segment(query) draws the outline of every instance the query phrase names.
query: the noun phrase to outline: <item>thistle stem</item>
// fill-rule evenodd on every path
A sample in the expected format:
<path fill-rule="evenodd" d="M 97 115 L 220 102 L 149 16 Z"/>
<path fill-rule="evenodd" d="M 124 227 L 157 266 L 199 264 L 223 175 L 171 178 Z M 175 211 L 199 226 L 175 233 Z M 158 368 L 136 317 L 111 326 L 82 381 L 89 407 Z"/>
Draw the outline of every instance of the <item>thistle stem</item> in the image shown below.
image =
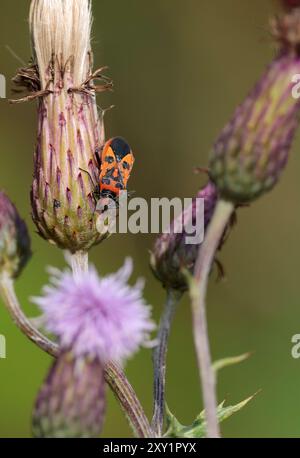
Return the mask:
<path fill-rule="evenodd" d="M 77 251 L 75 254 L 71 255 L 71 265 L 74 276 L 79 276 L 83 272 L 87 272 L 88 270 L 88 252 L 84 251 Z"/>
<path fill-rule="evenodd" d="M 135 436 L 139 438 L 153 438 L 154 434 L 140 402 L 133 388 L 126 377 L 122 369 L 114 362 L 110 362 L 105 367 L 105 379 L 116 397 L 133 430 Z"/>
<path fill-rule="evenodd" d="M 14 283 L 12 279 L 6 273 L 2 273 L 0 277 L 0 294 L 7 309 L 10 315 L 14 322 L 23 333 L 34 343 L 38 346 L 44 351 L 55 357 L 58 355 L 59 349 L 58 345 L 51 341 L 37 330 L 26 316 L 22 310 L 14 289 Z"/>
<path fill-rule="evenodd" d="M 218 203 L 203 244 L 200 246 L 197 261 L 195 267 L 194 279 L 190 288 L 190 292 L 192 303 L 194 341 L 197 355 L 197 359 L 202 387 L 203 398 L 207 427 L 207 437 L 212 438 L 220 438 L 220 433 L 217 415 L 217 407 L 216 384 L 215 375 L 212 366 L 206 316 L 206 298 L 208 279 L 213 261 L 226 227 L 234 209 L 234 204 L 220 199 Z"/>
<path fill-rule="evenodd" d="M 114 362 L 106 363 L 105 370 L 105 379 L 115 395 L 133 430 L 136 437 L 141 438 L 151 438 L 155 436 L 141 404 L 133 388 L 126 377 L 122 369 Z M 88 270 L 88 252 L 78 252 L 71 256 L 71 263 L 74 275 L 79 275 Z"/>
<path fill-rule="evenodd" d="M 153 352 L 154 376 L 154 413 L 152 421 L 152 427 L 157 437 L 162 437 L 165 411 L 165 396 L 166 374 L 166 368 L 168 344 L 172 321 L 175 313 L 177 304 L 181 297 L 181 293 L 171 289 L 167 290 L 167 297 L 162 317 L 160 322 L 157 339 L 158 343 Z"/>

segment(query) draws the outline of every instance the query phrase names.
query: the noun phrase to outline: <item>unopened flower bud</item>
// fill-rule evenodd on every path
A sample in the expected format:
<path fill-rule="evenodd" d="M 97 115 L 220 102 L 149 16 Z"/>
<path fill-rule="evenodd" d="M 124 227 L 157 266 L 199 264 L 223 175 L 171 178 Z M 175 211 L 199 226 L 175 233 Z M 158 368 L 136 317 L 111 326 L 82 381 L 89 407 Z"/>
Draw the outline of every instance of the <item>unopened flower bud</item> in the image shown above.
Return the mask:
<path fill-rule="evenodd" d="M 204 228 L 207 228 L 213 214 L 218 198 L 218 193 L 217 189 L 213 183 L 209 182 L 198 194 L 188 209 L 178 216 L 172 223 L 168 233 L 161 234 L 157 239 L 151 254 L 150 264 L 155 275 L 162 283 L 165 288 L 183 291 L 187 290 L 187 283 L 184 270 L 193 271 L 199 248 L 199 244 L 188 244 L 186 239 L 187 235 L 184 229 L 191 220 L 194 227 L 197 216 L 197 208 L 196 199 L 204 199 Z M 183 231 L 176 233 L 177 224 L 183 222 Z"/>
<path fill-rule="evenodd" d="M 44 383 L 39 393 L 36 403 L 33 416 L 33 432 L 35 437 L 42 438 L 89 438 L 98 437 L 101 432 L 103 424 L 105 411 L 105 385 L 103 367 L 97 359 L 91 360 L 87 358 L 78 359 L 73 356 L 72 352 L 63 352 L 54 363 L 47 378 Z"/>
<path fill-rule="evenodd" d="M 32 0 L 30 16 L 30 22 L 34 52 L 34 65 L 20 71 L 16 82 L 31 88 L 35 92 L 27 98 L 38 98 L 38 137 L 35 157 L 34 178 L 31 195 L 33 219 L 42 237 L 60 247 L 71 251 L 86 250 L 103 239 L 96 227 L 97 214 L 95 212 L 99 174 L 97 155 L 104 142 L 103 116 L 99 117 L 96 101 L 96 93 L 111 88 L 111 82 L 103 76 L 101 70 L 92 73 L 93 58 L 90 44 L 91 22 L 91 7 L 90 0 Z M 99 78 L 104 83 L 98 86 L 93 83 Z"/>
<path fill-rule="evenodd" d="M 17 277 L 25 266 L 31 255 L 30 240 L 26 224 L 21 218 L 16 208 L 7 196 L 2 192 L 0 192 L 0 274 L 4 273 L 11 277 Z"/>
<path fill-rule="evenodd" d="M 300 0 L 281 0 L 282 5 L 288 9 L 296 8 L 300 7 Z"/>
<path fill-rule="evenodd" d="M 287 162 L 289 153 L 299 122 L 300 99 L 293 96 L 294 76 L 300 73 L 300 58 L 299 54 L 300 36 L 300 13 L 297 9 L 273 22 L 273 32 L 281 47 L 279 56 L 272 62 L 243 104 L 239 106 L 231 120 L 224 129 L 215 144 L 210 159 L 210 170 L 212 179 L 219 190 L 222 197 L 237 203 L 244 203 L 252 201 L 264 193 L 272 189 L 277 182 Z"/>

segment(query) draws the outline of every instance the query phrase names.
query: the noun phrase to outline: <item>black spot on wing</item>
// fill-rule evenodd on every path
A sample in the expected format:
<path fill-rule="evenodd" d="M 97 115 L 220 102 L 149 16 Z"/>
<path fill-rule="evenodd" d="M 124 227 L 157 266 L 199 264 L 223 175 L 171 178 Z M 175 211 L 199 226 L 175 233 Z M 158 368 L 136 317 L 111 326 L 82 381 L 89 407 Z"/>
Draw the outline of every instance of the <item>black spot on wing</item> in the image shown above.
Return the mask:
<path fill-rule="evenodd" d="M 107 164 L 112 164 L 114 162 L 114 158 L 112 156 L 108 156 L 105 158 L 105 162 L 109 163 Z"/>
<path fill-rule="evenodd" d="M 130 166 L 128 162 L 124 161 L 123 163 L 123 167 L 125 170 L 129 170 L 130 168 Z"/>

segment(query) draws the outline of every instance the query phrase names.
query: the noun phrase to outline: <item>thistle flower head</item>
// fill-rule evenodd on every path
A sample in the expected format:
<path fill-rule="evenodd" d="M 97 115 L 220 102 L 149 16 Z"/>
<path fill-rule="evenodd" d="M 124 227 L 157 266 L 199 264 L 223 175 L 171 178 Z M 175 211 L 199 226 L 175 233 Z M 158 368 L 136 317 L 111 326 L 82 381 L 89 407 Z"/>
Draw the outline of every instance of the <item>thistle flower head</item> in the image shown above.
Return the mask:
<path fill-rule="evenodd" d="M 32 0 L 30 14 L 30 23 L 34 55 L 34 63 L 27 69 L 22 69 L 19 73 L 16 82 L 32 89 L 30 97 L 38 99 L 38 134 L 34 165 L 34 177 L 31 196 L 33 219 L 41 236 L 61 248 L 75 252 L 81 250 L 87 250 L 107 236 L 107 232 L 101 236 L 96 229 L 95 198 L 99 177 L 96 152 L 104 143 L 103 111 L 99 115 L 96 103 L 96 93 L 112 88 L 111 82 L 102 75 L 102 70 L 92 72 L 93 61 L 90 42 L 91 24 L 91 0 Z M 94 84 L 97 79 L 103 81 L 101 85 Z"/>
<path fill-rule="evenodd" d="M 279 56 L 275 58 L 259 81 L 246 99 L 238 108 L 233 117 L 226 126 L 217 140 L 211 153 L 210 162 L 211 177 L 219 190 L 222 197 L 237 203 L 250 202 L 274 187 L 278 180 L 287 162 L 292 143 L 299 121 L 299 115 L 300 101 L 292 96 L 294 74 L 300 74 L 300 57 L 299 53 L 300 35 L 300 16 L 298 10 L 294 10 L 290 15 L 274 23 L 273 30 L 281 45 Z M 287 28 L 282 24 L 288 24 Z"/>
<path fill-rule="evenodd" d="M 25 266 L 31 256 L 30 240 L 26 224 L 21 218 L 16 208 L 7 196 L 2 192 L 0 192 L 0 273 L 5 273 L 12 277 L 17 277 Z"/>
<path fill-rule="evenodd" d="M 199 244 L 188 244 L 186 240 L 187 235 L 185 231 L 177 233 L 175 229 L 178 223 L 184 222 L 185 226 L 190 220 L 195 225 L 197 214 L 197 210 L 196 199 L 194 199 L 190 207 L 176 218 L 172 223 L 169 232 L 159 236 L 155 243 L 150 262 L 153 271 L 155 275 L 163 284 L 168 289 L 183 291 L 187 290 L 187 281 L 183 270 L 193 271 L 199 248 Z M 207 228 L 213 214 L 218 198 L 218 192 L 216 187 L 211 181 L 197 194 L 196 198 L 204 199 L 204 228 Z"/>
<path fill-rule="evenodd" d="M 61 272 L 57 271 L 53 272 L 50 285 L 45 287 L 43 291 L 43 296 L 34 299 L 35 303 L 40 306 L 45 315 L 45 319 L 48 330 L 58 336 L 62 349 L 71 349 L 76 358 L 84 357 L 95 358 L 104 363 L 110 360 L 115 360 L 121 362 L 133 354 L 141 344 L 145 343 L 154 326 L 150 319 L 150 309 L 146 305 L 142 296 L 143 283 L 139 282 L 134 286 L 129 286 L 127 282 L 132 272 L 132 260 L 127 260 L 123 268 L 116 273 L 100 278 L 94 268 L 83 274 L 75 277 L 68 271 Z"/>

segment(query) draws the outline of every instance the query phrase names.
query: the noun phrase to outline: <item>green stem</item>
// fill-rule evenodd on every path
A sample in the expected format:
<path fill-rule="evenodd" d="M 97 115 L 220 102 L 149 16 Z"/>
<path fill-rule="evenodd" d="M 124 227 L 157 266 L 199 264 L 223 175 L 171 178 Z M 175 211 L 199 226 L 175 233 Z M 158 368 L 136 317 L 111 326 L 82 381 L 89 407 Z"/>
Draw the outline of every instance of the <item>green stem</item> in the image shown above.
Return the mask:
<path fill-rule="evenodd" d="M 0 294 L 7 309 L 11 317 L 20 330 L 34 343 L 38 346 L 44 351 L 51 355 L 56 357 L 58 355 L 59 349 L 58 345 L 51 341 L 37 330 L 26 316 L 22 310 L 14 289 L 14 283 L 12 279 L 7 274 L 3 273 L 0 276 Z"/>
<path fill-rule="evenodd" d="M 110 362 L 105 367 L 105 379 L 116 397 L 127 419 L 133 430 L 135 436 L 139 438 L 153 438 L 154 434 L 140 402 L 133 388 L 126 377 L 122 369 L 114 362 Z"/>
<path fill-rule="evenodd" d="M 208 279 L 215 256 L 217 250 L 227 225 L 234 209 L 233 204 L 227 201 L 219 200 L 217 206 L 203 243 L 200 247 L 195 269 L 194 279 L 191 286 L 190 291 L 192 303 L 193 323 L 193 332 L 200 377 L 202 384 L 203 401 L 204 403 L 207 426 L 207 437 L 216 438 L 220 438 L 220 432 L 217 415 L 217 403 L 215 375 L 212 366 L 206 316 L 206 299 Z"/>
<path fill-rule="evenodd" d="M 146 416 L 142 406 L 133 388 L 126 377 L 122 369 L 115 362 L 111 362 L 105 365 L 105 378 L 107 382 L 120 404 L 122 409 L 126 416 L 133 430 L 136 437 L 141 438 L 151 438 L 155 436 Z M 74 275 L 79 275 L 88 270 L 88 252 L 79 252 L 72 255 L 71 262 Z"/>
<path fill-rule="evenodd" d="M 89 260 L 88 256 L 88 252 L 83 251 L 79 251 L 74 254 L 71 255 L 71 265 L 74 276 L 80 276 L 82 272 L 87 272 L 88 270 L 88 264 Z"/>
<path fill-rule="evenodd" d="M 166 368 L 168 344 L 172 321 L 175 313 L 177 304 L 182 294 L 172 290 L 167 290 L 167 297 L 162 317 L 160 322 L 157 339 L 158 343 L 153 352 L 154 374 L 154 413 L 152 421 L 152 427 L 157 437 L 162 437 L 165 411 L 165 396 L 166 374 Z"/>

